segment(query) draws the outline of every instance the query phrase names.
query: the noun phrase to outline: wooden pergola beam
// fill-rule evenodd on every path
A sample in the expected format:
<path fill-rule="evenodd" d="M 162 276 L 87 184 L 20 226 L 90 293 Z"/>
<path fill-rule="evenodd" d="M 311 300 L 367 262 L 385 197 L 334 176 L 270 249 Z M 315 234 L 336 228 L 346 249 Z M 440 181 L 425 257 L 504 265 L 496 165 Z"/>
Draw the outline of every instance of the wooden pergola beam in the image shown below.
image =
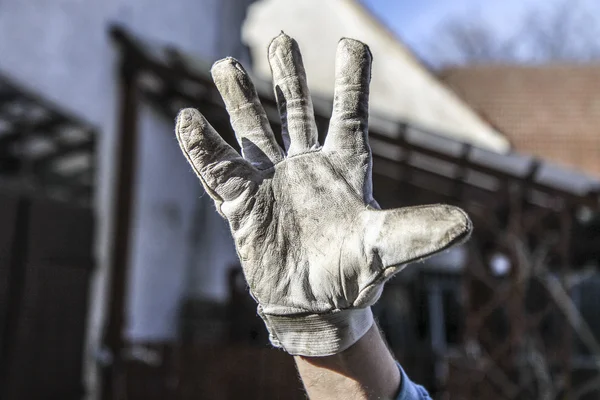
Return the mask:
<path fill-rule="evenodd" d="M 220 96 L 207 71 L 200 71 L 186 63 L 186 57 L 171 47 L 166 46 L 161 49 L 150 49 L 123 29 L 114 26 L 112 36 L 128 55 L 131 64 L 135 64 L 141 74 L 148 73 L 161 81 L 163 87 L 168 88 L 160 93 L 144 91 L 144 95 L 154 104 L 161 104 L 160 110 L 172 118 L 175 111 L 171 105 L 178 102 L 210 111 L 211 116 L 222 114 L 224 119 L 228 120 Z M 513 183 L 522 185 L 525 191 L 534 190 L 557 198 L 570 204 L 586 206 L 595 209 L 600 209 L 600 186 L 592 188 L 586 193 L 576 193 L 564 188 L 553 186 L 536 180 L 536 174 L 542 161 L 534 159 L 530 160 L 530 169 L 520 175 L 511 171 L 488 165 L 476 160 L 471 155 L 477 150 L 474 146 L 462 144 L 463 151 L 457 156 L 440 151 L 403 139 L 398 138 L 372 128 L 370 132 L 371 142 L 379 142 L 396 147 L 411 154 L 423 155 L 443 163 L 450 163 L 459 172 L 455 178 L 457 188 L 463 185 L 470 185 L 466 180 L 466 175 L 471 171 L 486 175 L 507 185 Z M 321 122 L 319 134 L 323 135 L 328 122 L 330 110 L 323 110 L 315 106 L 317 122 Z M 274 96 L 270 91 L 258 90 L 261 101 L 266 108 L 276 107 Z M 227 141 L 236 147 L 238 147 L 230 128 L 221 131 Z M 196 95 L 192 95 L 181 88 L 192 83 L 202 89 Z M 275 127 L 280 125 L 279 116 L 267 113 L 271 124 Z M 406 128 L 406 123 L 395 123 L 401 130 Z M 374 157 L 385 158 L 385 157 L 374 152 Z M 403 164 L 404 160 L 390 160 Z"/>
<path fill-rule="evenodd" d="M 85 122 L 28 90 L 22 88 L 11 79 L 0 74 L 0 122 L 4 122 L 5 127 L 0 136 L 0 153 L 3 157 L 0 173 L 5 175 L 17 187 L 21 187 L 25 190 L 34 190 L 51 195 L 47 188 L 64 187 L 66 193 L 83 193 L 72 198 L 77 203 L 92 204 L 92 193 L 88 187 L 82 187 L 80 183 L 67 176 L 51 176 L 46 169 L 50 163 L 70 156 L 75 152 L 85 152 L 93 160 L 96 138 L 95 129 Z M 61 139 L 60 134 L 65 129 L 76 129 L 88 134 L 75 144 Z M 51 149 L 49 153 L 37 158 L 34 154 L 28 152 L 28 146 L 43 142 L 50 142 Z M 13 104 L 18 104 L 22 111 L 14 113 L 9 110 Z M 93 162 L 87 168 L 93 173 Z"/>

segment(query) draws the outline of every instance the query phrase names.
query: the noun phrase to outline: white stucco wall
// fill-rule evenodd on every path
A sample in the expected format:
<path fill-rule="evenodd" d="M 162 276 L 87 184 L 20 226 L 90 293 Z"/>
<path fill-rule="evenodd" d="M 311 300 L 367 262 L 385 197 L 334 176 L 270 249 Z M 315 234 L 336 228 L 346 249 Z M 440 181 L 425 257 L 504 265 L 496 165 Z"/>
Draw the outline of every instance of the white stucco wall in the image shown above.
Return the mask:
<path fill-rule="evenodd" d="M 179 302 L 184 293 L 186 273 L 191 243 L 189 237 L 196 222 L 193 217 L 196 201 L 200 196 L 201 190 L 178 146 L 172 131 L 172 121 L 167 121 L 148 106 L 143 106 L 140 111 L 141 121 L 139 128 L 139 150 L 135 188 L 136 205 L 132 217 L 134 235 L 131 244 L 130 260 L 131 267 L 129 279 L 130 284 L 126 336 L 133 339 L 154 340 L 162 340 L 173 337 L 176 333 L 176 321 Z M 169 161 L 167 169 L 165 164 L 160 161 Z"/>
<path fill-rule="evenodd" d="M 140 141 L 140 150 L 137 162 L 138 173 L 135 190 L 136 206 L 133 216 L 133 235 L 131 258 L 130 292 L 126 336 L 133 340 L 156 341 L 175 339 L 180 301 L 186 296 L 215 300 L 225 300 L 227 295 L 227 269 L 238 262 L 228 226 L 223 218 L 216 213 L 214 202 L 203 190 L 198 179 L 185 159 L 173 134 L 173 122 L 158 115 L 149 105 L 141 108 Z"/>
<path fill-rule="evenodd" d="M 332 98 L 334 88 L 334 62 L 337 44 L 340 38 L 349 36 L 369 44 L 374 57 L 371 89 L 371 111 L 387 118 L 404 120 L 434 131 L 496 151 L 503 152 L 508 150 L 509 144 L 505 137 L 495 131 L 453 93 L 442 84 L 418 62 L 405 46 L 359 4 L 357 0 L 304 0 L 300 1 L 278 0 L 260 0 L 251 6 L 243 31 L 243 38 L 250 48 L 254 64 L 254 72 L 263 78 L 270 79 L 270 70 L 266 56 L 266 50 L 271 39 L 282 30 L 297 40 L 302 50 L 310 88 L 315 94 Z"/>
<path fill-rule="evenodd" d="M 240 27 L 249 0 L 1 0 L 0 5 L 0 71 L 26 87 L 97 127 L 99 134 L 97 193 L 96 271 L 93 280 L 88 341 L 88 360 L 92 359 L 99 343 L 103 322 L 109 248 L 113 225 L 111 221 L 114 178 L 114 164 L 118 108 L 116 69 L 118 55 L 107 34 L 109 23 L 120 23 L 137 35 L 154 41 L 174 44 L 180 49 L 210 61 L 229 55 L 241 57 L 244 50 L 240 40 Z M 233 249 L 224 224 L 209 208 L 204 223 L 211 227 L 193 243 L 189 238 L 198 201 L 206 201 L 198 181 L 181 155 L 173 133 L 173 121 L 166 121 L 147 108 L 142 108 L 140 115 L 138 170 L 136 185 L 127 327 L 128 338 L 142 340 L 168 340 L 175 335 L 177 305 L 185 290 L 191 290 L 194 295 L 223 298 L 225 294 L 225 269 L 232 261 L 226 257 L 219 263 L 218 250 L 230 254 Z M 194 263 L 211 269 L 195 273 L 195 285 L 189 284 L 187 268 Z M 204 235 L 210 238 L 210 252 L 202 253 Z M 94 386 L 94 374 L 88 370 L 88 385 Z M 202 263 L 202 257 L 208 258 L 211 263 Z M 211 235 L 216 230 L 220 235 Z"/>

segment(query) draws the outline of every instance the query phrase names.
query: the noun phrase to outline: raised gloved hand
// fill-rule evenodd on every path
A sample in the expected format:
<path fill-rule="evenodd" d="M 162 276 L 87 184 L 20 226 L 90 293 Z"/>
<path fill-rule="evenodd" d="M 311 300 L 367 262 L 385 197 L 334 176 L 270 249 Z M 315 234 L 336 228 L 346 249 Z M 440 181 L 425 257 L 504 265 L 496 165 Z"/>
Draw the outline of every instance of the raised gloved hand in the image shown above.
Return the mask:
<path fill-rule="evenodd" d="M 463 210 L 441 204 L 381 211 L 372 196 L 371 169 L 372 162 L 368 139 L 368 96 L 372 56 L 367 46 L 355 40 L 344 39 L 339 42 L 336 65 L 336 81 L 333 112 L 327 137 L 322 147 L 318 142 L 312 103 L 298 46 L 294 40 L 282 33 L 271 42 L 268 52 L 281 119 L 285 151 L 278 146 L 251 80 L 238 62 L 231 58 L 218 61 L 212 68 L 213 78 L 223 98 L 242 151 L 243 158 L 224 141 L 199 112 L 193 109 L 182 110 L 177 119 L 176 131 L 181 148 L 221 213 L 228 221 L 251 293 L 258 303 L 258 311 L 269 331 L 272 344 L 294 355 L 325 356 L 343 351 L 363 336 L 374 322 L 370 307 L 380 296 L 384 282 L 410 262 L 419 260 L 466 240 L 471 231 L 471 222 Z"/>

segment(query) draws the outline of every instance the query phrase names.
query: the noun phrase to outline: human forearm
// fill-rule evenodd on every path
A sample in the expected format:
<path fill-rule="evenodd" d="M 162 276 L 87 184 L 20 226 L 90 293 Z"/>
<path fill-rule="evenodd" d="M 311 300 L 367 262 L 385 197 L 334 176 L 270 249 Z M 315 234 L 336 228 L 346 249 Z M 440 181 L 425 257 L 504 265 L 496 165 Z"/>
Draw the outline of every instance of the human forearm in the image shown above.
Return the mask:
<path fill-rule="evenodd" d="M 313 400 L 341 398 L 342 394 L 344 399 L 352 400 L 359 399 L 394 399 L 399 391 L 401 380 L 401 375 L 397 365 L 386 345 L 375 323 L 364 336 L 352 346 L 343 352 L 331 356 L 319 357 L 312 357 L 294 356 L 301 377 L 309 397 Z"/>

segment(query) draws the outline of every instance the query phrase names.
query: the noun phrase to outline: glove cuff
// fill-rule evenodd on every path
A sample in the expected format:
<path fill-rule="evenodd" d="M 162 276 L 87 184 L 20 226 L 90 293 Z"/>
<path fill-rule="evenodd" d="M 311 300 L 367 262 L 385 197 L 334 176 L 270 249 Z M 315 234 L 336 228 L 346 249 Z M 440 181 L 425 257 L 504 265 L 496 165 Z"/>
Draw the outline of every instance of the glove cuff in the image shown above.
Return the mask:
<path fill-rule="evenodd" d="M 269 332 L 270 340 L 273 346 L 281 348 L 292 355 L 311 356 L 315 357 L 332 355 L 344 351 L 358 341 L 373 325 L 373 315 L 370 307 L 344 310 L 334 312 L 326 314 L 313 314 L 302 316 L 287 316 L 264 314 L 260 305 L 258 311 L 265 323 Z"/>

